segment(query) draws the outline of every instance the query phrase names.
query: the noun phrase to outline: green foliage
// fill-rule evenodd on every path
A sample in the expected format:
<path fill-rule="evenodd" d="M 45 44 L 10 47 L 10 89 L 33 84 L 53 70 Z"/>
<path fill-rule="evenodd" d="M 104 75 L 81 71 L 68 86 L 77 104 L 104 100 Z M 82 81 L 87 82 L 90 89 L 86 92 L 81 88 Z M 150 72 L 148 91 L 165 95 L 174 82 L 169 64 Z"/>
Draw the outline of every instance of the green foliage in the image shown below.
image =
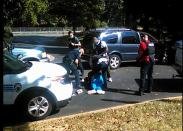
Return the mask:
<path fill-rule="evenodd" d="M 11 44 L 13 39 L 13 35 L 12 30 L 10 26 L 4 26 L 3 39 L 3 50 L 8 49 L 9 50 L 11 48 Z"/>
<path fill-rule="evenodd" d="M 95 21 L 98 19 L 100 19 L 100 15 L 103 13 L 104 9 L 104 1 L 102 0 L 93 0 L 85 1 L 85 2 L 82 0 L 74 1 L 76 0 L 56 0 L 58 1 L 53 0 L 49 0 L 50 6 L 50 8 L 49 12 L 58 16 L 59 17 L 67 19 L 69 25 L 73 26 L 74 29 L 77 26 L 84 26 L 88 28 L 92 28 L 95 27 Z"/>
<path fill-rule="evenodd" d="M 3 21 L 3 26 L 6 26 L 7 24 L 11 24 L 15 21 L 13 20 L 16 20 L 18 15 L 19 17 L 22 13 L 23 9 L 23 5 L 25 0 L 4 0 L 3 3 L 3 7 L 2 5 L 3 9 L 3 18 L 2 23 Z"/>
<path fill-rule="evenodd" d="M 95 26 L 96 28 L 103 27 L 107 27 L 108 25 L 106 22 L 98 20 L 95 21 Z"/>
<path fill-rule="evenodd" d="M 11 48 L 11 45 L 13 37 L 13 33 L 12 32 L 11 27 L 13 23 L 17 18 L 17 16 L 20 16 L 22 12 L 23 8 L 24 0 L 6 0 L 4 1 L 3 2 L 3 21 L 2 19 L 3 25 L 3 50 L 8 50 L 8 52 Z"/>
<path fill-rule="evenodd" d="M 25 3 L 24 8 L 25 6 L 25 9 L 22 15 L 22 20 L 23 22 L 28 24 L 28 26 L 36 26 L 40 24 L 38 21 L 39 21 L 39 17 L 43 17 L 46 12 L 47 12 L 48 6 L 48 1 L 46 0 L 26 0 Z"/>
<path fill-rule="evenodd" d="M 125 15 L 124 4 L 124 0 L 106 0 L 105 3 L 105 9 L 104 16 L 104 20 L 108 22 L 109 26 L 124 26 L 125 24 Z"/>

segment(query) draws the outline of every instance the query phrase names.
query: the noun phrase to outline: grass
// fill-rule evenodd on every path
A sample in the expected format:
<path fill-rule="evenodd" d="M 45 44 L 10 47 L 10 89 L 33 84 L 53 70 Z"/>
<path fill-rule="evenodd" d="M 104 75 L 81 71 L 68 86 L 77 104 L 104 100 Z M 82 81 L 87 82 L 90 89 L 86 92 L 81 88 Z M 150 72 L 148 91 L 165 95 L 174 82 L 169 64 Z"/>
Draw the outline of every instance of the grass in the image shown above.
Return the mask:
<path fill-rule="evenodd" d="M 40 121 L 37 122 L 27 123 L 23 125 L 11 127 L 5 127 L 4 130 L 7 131 L 13 130 L 22 131 L 26 130 L 27 131 L 83 131 L 182 131 L 182 97 L 171 99 L 165 99 L 146 103 L 133 105 L 134 106 L 128 106 L 105 110 L 107 111 L 101 111 L 94 113 L 83 114 L 69 117 L 63 117 Z"/>

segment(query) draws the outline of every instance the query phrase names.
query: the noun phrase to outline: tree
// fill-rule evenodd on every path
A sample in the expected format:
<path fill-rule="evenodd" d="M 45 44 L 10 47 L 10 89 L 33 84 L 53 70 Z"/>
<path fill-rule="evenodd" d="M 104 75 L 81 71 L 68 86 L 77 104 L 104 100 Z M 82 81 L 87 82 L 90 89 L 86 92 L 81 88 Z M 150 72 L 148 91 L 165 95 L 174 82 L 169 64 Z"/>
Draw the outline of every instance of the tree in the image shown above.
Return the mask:
<path fill-rule="evenodd" d="M 49 0 L 50 6 L 50 12 L 51 14 L 55 14 L 59 17 L 65 17 L 70 25 L 74 28 L 73 29 L 74 31 L 77 26 L 84 26 L 88 28 L 95 28 L 96 26 L 96 20 L 100 19 L 100 15 L 101 15 L 104 9 L 104 1 L 102 0 L 91 0 L 87 1 L 79 0 L 75 1 L 75 0 L 54 0 Z"/>
<path fill-rule="evenodd" d="M 13 23 L 17 18 L 17 16 L 20 16 L 23 10 L 23 8 L 24 0 L 4 0 L 3 3 L 3 21 L 2 19 L 3 25 L 3 49 L 8 49 L 8 51 L 11 47 L 10 46 L 12 41 L 13 35 L 11 28 L 11 27 Z"/>
<path fill-rule="evenodd" d="M 19 16 L 20 16 L 24 8 L 23 9 L 24 1 L 25 0 L 4 0 L 3 3 L 3 24 L 4 26 L 8 25 L 12 25 L 15 19 L 16 21 L 18 15 Z"/>
<path fill-rule="evenodd" d="M 168 56 L 168 62 L 173 62 L 174 56 L 174 52 L 171 47 L 174 45 L 176 40 L 179 40 L 183 38 L 183 31 L 182 26 L 183 20 L 179 17 L 176 16 L 180 16 L 180 12 L 182 12 L 182 1 L 178 0 L 167 1 L 151 0 L 147 2 L 146 0 L 140 0 L 136 1 L 132 0 L 123 0 L 125 1 L 126 13 L 127 16 L 132 16 L 131 19 L 126 19 L 131 21 L 126 22 L 131 24 L 128 24 L 135 29 L 139 26 L 143 28 L 140 28 L 144 31 L 149 33 L 156 37 L 159 41 L 158 47 L 161 51 L 163 54 L 165 50 L 166 49 Z M 135 22 L 134 26 L 133 27 L 131 23 L 133 21 Z"/>
<path fill-rule="evenodd" d="M 125 13 L 124 4 L 124 0 L 105 0 L 105 7 L 104 18 L 107 22 L 109 25 L 110 26 L 125 26 Z"/>
<path fill-rule="evenodd" d="M 142 26 L 144 31 L 150 32 L 150 33 L 154 31 L 154 34 L 156 34 L 158 38 L 158 36 L 164 31 L 162 30 L 166 28 L 169 33 L 170 31 L 173 35 L 174 33 L 177 34 L 174 32 L 182 31 L 181 27 L 182 27 L 183 20 L 179 18 L 178 19 L 177 14 L 181 14 L 179 13 L 183 11 L 181 9 L 182 7 L 181 2 L 180 0 L 164 1 L 155 0 L 151 0 L 147 2 L 146 0 L 140 0 L 136 1 L 132 0 L 124 0 L 126 11 L 126 16 L 132 16 L 132 19 L 130 19 L 130 22 L 128 17 L 127 21 L 128 20 L 126 23 L 131 23 L 131 21 L 135 21 L 136 25 L 138 25 Z M 135 26 L 132 28 L 136 29 Z"/>
<path fill-rule="evenodd" d="M 46 0 L 26 0 L 24 6 L 25 9 L 24 10 L 22 16 L 21 14 L 21 19 L 25 26 L 39 26 L 41 24 L 41 20 L 45 17 L 45 13 L 47 12 L 48 8 L 48 1 Z"/>

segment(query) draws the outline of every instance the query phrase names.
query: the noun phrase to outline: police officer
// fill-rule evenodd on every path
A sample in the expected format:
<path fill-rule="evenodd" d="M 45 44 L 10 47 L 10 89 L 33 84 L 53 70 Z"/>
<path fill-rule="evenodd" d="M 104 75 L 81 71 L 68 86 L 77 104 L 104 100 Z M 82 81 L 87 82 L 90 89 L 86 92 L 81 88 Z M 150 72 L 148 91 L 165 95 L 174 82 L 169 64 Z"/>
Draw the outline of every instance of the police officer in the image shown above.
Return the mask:
<path fill-rule="evenodd" d="M 76 50 L 71 50 L 71 52 L 70 50 L 68 54 L 65 54 L 67 55 L 63 58 L 63 62 L 65 65 L 66 70 L 67 68 L 67 72 L 69 75 L 71 70 L 74 76 L 75 76 L 76 86 L 75 85 L 76 92 L 74 94 L 76 93 L 79 94 L 83 92 L 80 81 L 80 78 L 79 73 L 77 69 L 79 62 L 79 57 L 80 55 L 78 51 Z"/>
<path fill-rule="evenodd" d="M 139 56 L 138 55 L 137 60 L 140 64 L 140 87 L 138 93 L 140 96 L 145 94 L 144 93 L 144 92 L 149 93 L 151 93 L 153 84 L 153 75 L 152 77 L 153 72 L 154 58 L 155 54 L 155 50 L 154 43 L 151 43 L 148 39 L 148 35 L 144 35 L 144 37 L 143 37 L 141 42 L 140 43 L 139 52 L 138 50 Z M 148 78 L 147 83 L 148 81 L 147 87 L 145 86 L 146 80 L 146 75 Z"/>
<path fill-rule="evenodd" d="M 97 37 L 93 37 L 95 45 L 95 47 L 94 51 L 96 55 L 100 55 L 99 56 L 108 58 L 109 61 L 108 51 L 108 48 L 106 42 L 104 41 L 99 40 Z M 108 65 L 107 75 L 109 83 L 110 82 L 112 82 L 112 79 L 110 73 L 110 66 Z"/>

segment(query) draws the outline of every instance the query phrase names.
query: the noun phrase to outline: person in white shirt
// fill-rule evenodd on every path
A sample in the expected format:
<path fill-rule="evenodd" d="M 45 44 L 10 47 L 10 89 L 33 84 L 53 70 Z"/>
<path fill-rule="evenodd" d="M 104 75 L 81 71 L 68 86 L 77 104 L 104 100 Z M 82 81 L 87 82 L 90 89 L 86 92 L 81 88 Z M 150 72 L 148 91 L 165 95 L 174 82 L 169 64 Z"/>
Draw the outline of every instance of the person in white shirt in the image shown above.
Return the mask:
<path fill-rule="evenodd" d="M 95 45 L 95 49 L 94 50 L 95 54 L 101 56 L 102 57 L 106 57 L 108 60 L 109 61 L 108 51 L 108 47 L 105 41 L 102 41 L 96 37 L 93 38 Z M 110 82 L 112 82 L 112 79 L 110 73 L 110 67 L 108 64 L 107 77 L 109 79 L 106 79 Z"/>

